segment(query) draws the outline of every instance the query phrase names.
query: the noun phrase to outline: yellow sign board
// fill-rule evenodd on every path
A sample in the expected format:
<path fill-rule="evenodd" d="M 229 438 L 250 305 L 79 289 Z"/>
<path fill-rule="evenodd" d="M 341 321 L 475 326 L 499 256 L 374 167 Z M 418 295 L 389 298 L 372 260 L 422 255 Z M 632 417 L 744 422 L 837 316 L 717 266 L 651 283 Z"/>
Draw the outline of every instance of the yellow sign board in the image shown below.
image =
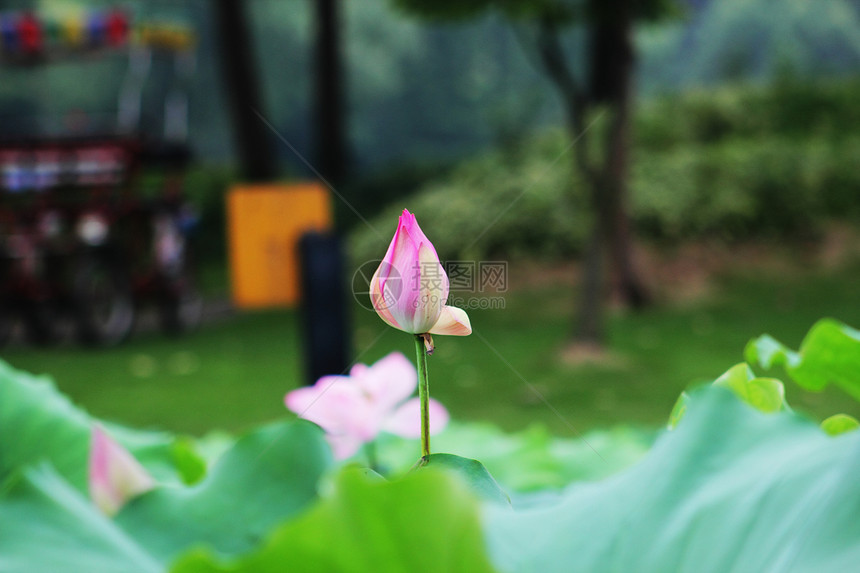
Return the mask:
<path fill-rule="evenodd" d="M 227 216 L 232 296 L 235 306 L 242 308 L 257 308 L 296 305 L 300 299 L 300 264 L 297 241 L 308 231 L 329 231 L 332 225 L 332 210 L 329 192 L 319 183 L 241 185 L 230 188 L 227 201 Z"/>

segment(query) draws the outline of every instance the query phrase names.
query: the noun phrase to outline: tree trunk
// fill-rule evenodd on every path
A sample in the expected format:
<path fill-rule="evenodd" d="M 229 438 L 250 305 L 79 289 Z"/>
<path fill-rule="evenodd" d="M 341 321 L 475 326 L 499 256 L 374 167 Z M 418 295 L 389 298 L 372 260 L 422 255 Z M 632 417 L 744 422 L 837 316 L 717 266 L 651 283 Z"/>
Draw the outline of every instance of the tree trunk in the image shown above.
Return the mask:
<path fill-rule="evenodd" d="M 346 171 L 346 158 L 344 134 L 344 114 L 342 98 L 342 69 L 340 45 L 340 32 L 338 12 L 338 0 L 316 0 L 316 29 L 315 114 L 317 135 L 315 156 L 317 169 L 331 184 L 336 186 L 343 182 Z"/>
<path fill-rule="evenodd" d="M 597 347 L 602 346 L 604 339 L 604 328 L 603 267 L 603 247 L 605 242 L 602 225 L 598 217 L 594 217 L 592 225 L 591 234 L 585 255 L 581 282 L 582 286 L 582 291 L 579 298 L 579 311 L 574 338 L 575 342 L 589 346 Z"/>
<path fill-rule="evenodd" d="M 631 7 L 630 0 L 623 0 L 606 6 L 594 0 L 591 13 L 594 18 L 593 41 L 590 52 L 591 80 L 588 90 L 581 89 L 568 66 L 558 38 L 556 26 L 550 17 L 539 22 L 538 50 L 544 70 L 557 88 L 563 102 L 570 138 L 576 142 L 574 150 L 576 165 L 588 187 L 593 220 L 583 271 L 578 320 L 574 334 L 574 341 L 589 345 L 601 345 L 603 341 L 603 310 L 605 304 L 603 286 L 603 256 L 608 247 L 616 287 L 623 301 L 638 309 L 649 301 L 648 294 L 636 271 L 633 261 L 629 218 L 627 214 L 626 201 L 629 155 L 633 60 Z M 586 120 L 595 103 L 607 104 L 611 116 L 603 161 L 599 166 L 592 165 L 588 155 L 589 138 Z"/>
<path fill-rule="evenodd" d="M 636 269 L 633 258 L 629 215 L 627 209 L 632 92 L 634 53 L 632 42 L 632 8 L 630 0 L 620 0 L 613 4 L 614 10 L 597 16 L 592 53 L 592 88 L 595 99 L 606 102 L 612 115 L 606 142 L 605 163 L 602 170 L 602 188 L 597 198 L 600 203 L 597 207 L 606 232 L 612 268 L 614 289 L 624 303 L 636 309 L 646 306 L 650 301 L 650 296 Z"/>
<path fill-rule="evenodd" d="M 240 164 L 240 171 L 243 178 L 249 181 L 265 181 L 274 179 L 278 173 L 272 138 L 267 127 L 257 114 L 265 116 L 259 92 L 259 80 L 243 5 L 240 0 L 221 0 L 212 3 L 215 13 L 222 66 Z"/>
<path fill-rule="evenodd" d="M 602 346 L 604 341 L 604 256 L 608 230 L 607 218 L 602 211 L 606 192 L 606 182 L 601 171 L 594 169 L 588 158 L 588 147 L 590 139 L 585 119 L 588 115 L 590 106 L 586 98 L 578 96 L 569 98 L 567 107 L 567 122 L 571 139 L 576 141 L 575 158 L 576 168 L 581 174 L 588 189 L 592 217 L 590 232 L 582 269 L 581 288 L 579 299 L 579 310 L 573 338 L 576 343 L 596 347 Z"/>
<path fill-rule="evenodd" d="M 593 168 L 588 155 L 589 141 L 588 126 L 585 121 L 591 107 L 587 94 L 579 85 L 568 66 L 559 40 L 556 24 L 551 17 L 540 19 L 537 40 L 538 54 L 544 71 L 557 89 L 563 105 L 569 135 L 574 145 L 573 151 L 575 164 L 589 190 L 589 200 L 592 212 L 592 227 L 581 280 L 582 290 L 579 299 L 579 313 L 573 338 L 576 342 L 592 346 L 600 346 L 603 342 L 603 257 L 606 234 L 605 218 L 597 211 L 601 204 L 602 188 L 601 173 Z"/>

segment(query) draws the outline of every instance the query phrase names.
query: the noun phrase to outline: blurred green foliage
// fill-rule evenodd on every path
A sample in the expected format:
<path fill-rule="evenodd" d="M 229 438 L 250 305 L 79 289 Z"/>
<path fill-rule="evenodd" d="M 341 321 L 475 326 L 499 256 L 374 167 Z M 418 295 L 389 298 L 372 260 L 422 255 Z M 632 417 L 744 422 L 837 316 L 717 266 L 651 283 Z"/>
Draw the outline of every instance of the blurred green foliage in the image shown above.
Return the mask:
<path fill-rule="evenodd" d="M 821 391 L 830 383 L 836 384 L 848 394 L 860 401 L 860 331 L 849 327 L 833 319 L 822 319 L 816 323 L 805 337 L 798 352 L 794 352 L 768 335 L 764 335 L 750 342 L 745 351 L 746 358 L 752 363 L 758 363 L 767 368 L 782 366 L 791 377 L 803 388 L 812 391 Z"/>
<path fill-rule="evenodd" d="M 860 109 L 854 104 L 860 96 L 860 81 L 801 83 L 785 77 L 767 86 L 739 86 L 690 92 L 654 99 L 643 104 L 636 114 L 631 182 L 631 210 L 637 230 L 646 237 L 666 241 L 711 237 L 732 241 L 758 237 L 781 239 L 812 239 L 829 218 L 860 219 L 860 173 L 855 166 L 860 152 Z M 587 234 L 586 189 L 575 171 L 569 140 L 564 132 L 556 130 L 525 139 L 515 148 L 491 152 L 465 162 L 450 173 L 391 205 L 371 223 L 386 236 L 393 227 L 398 212 L 408 205 L 425 227 L 434 229 L 432 237 L 443 258 L 537 257 L 554 260 L 582 250 Z M 370 260 L 384 253 L 384 240 L 371 230 L 359 225 L 351 237 L 354 261 Z"/>
<path fill-rule="evenodd" d="M 225 260 L 227 251 L 226 220 L 226 194 L 229 188 L 236 180 L 236 173 L 234 168 L 222 167 L 198 167 L 190 171 L 186 178 L 185 191 L 199 218 L 193 237 L 194 252 L 198 260 L 204 263 L 212 261 L 220 262 Z"/>
<path fill-rule="evenodd" d="M 618 425 L 663 425 L 680 392 L 691 381 L 715 378 L 737 359 L 752 333 L 778 332 L 783 343 L 797 349 L 810 324 L 822 316 L 834 316 L 849 324 L 860 325 L 856 285 L 860 283 L 860 265 L 827 273 L 748 265 L 714 281 L 709 296 L 693 301 L 683 299 L 640 313 L 610 315 L 609 355 L 604 360 L 567 365 L 560 356 L 569 332 L 577 289 L 539 277 L 544 269 L 510 267 L 511 282 L 537 278 L 534 284 L 506 293 L 504 309 L 468 310 L 475 334 L 457 339 L 440 337 L 431 364 L 431 395 L 447 407 L 456 421 L 491 421 L 507 432 L 518 432 L 538 422 L 556 436 L 576 439 L 576 431 L 584 434 L 614 468 L 608 446 L 591 431 Z M 14 346 L 3 351 L 3 358 L 17 368 L 53 375 L 60 390 L 97 417 L 130 425 L 203 435 L 215 427 L 235 433 L 288 414 L 283 402 L 284 394 L 302 383 L 302 335 L 300 318 L 295 311 L 273 310 L 215 318 L 207 327 L 180 340 L 167 339 L 156 333 L 140 332 L 120 347 L 97 352 L 69 345 L 57 348 Z M 354 355 L 360 363 L 371 364 L 396 349 L 410 357 L 414 352 L 413 339 L 385 325 L 374 312 L 353 301 Z M 795 408 L 820 419 L 841 411 L 860 419 L 860 404 L 851 401 L 841 389 L 830 384 L 822 393 L 801 392 L 795 384 L 786 386 L 786 399 Z M 451 438 L 439 436 L 434 443 L 457 455 L 477 457 L 474 445 L 480 440 L 454 434 Z M 484 446 L 479 459 L 508 487 L 514 482 L 495 462 L 508 454 L 504 451 L 490 453 Z M 558 416 L 539 399 L 536 390 L 563 415 Z M 12 455 L 0 444 L 0 458 Z M 417 458 L 420 446 L 413 441 L 412 451 Z M 758 373 L 780 377 L 780 371 Z"/>
<path fill-rule="evenodd" d="M 455 420 L 431 440 L 434 451 L 478 459 L 505 491 L 513 496 L 515 505 L 524 500 L 524 494 L 547 489 L 557 489 L 575 481 L 595 481 L 606 477 L 631 465 L 645 454 L 653 443 L 658 431 L 652 428 L 617 425 L 605 430 L 590 430 L 584 434 L 562 438 L 552 435 L 546 426 L 536 423 L 518 432 L 504 432 L 495 424 L 488 422 L 475 422 L 463 423 Z M 420 445 L 415 441 L 383 433 L 377 440 L 379 469 L 390 477 L 405 475 L 415 464 L 415 460 L 420 454 Z M 359 463 L 365 463 L 364 455 L 360 454 L 354 459 Z"/>
<path fill-rule="evenodd" d="M 413 195 L 395 201 L 371 222 L 378 231 L 360 225 L 351 236 L 349 246 L 356 262 L 382 257 L 400 212 L 404 207 L 417 214 L 422 227 L 431 229 L 434 245 L 442 258 L 476 259 L 497 254 L 511 256 L 539 255 L 545 258 L 559 258 L 572 253 L 585 238 L 586 229 L 581 223 L 587 215 L 582 192 L 571 195 L 567 191 L 574 180 L 569 161 L 560 161 L 555 165 L 549 165 L 563 140 L 555 134 L 531 140 L 522 150 L 514 154 L 496 151 L 466 162 L 457 167 L 449 177 L 430 183 Z"/>
<path fill-rule="evenodd" d="M 67 475 L 76 469 L 52 467 L 55 452 L 40 452 L 38 442 L 31 461 L 19 460 L 0 484 L 0 527 L 4 571 L 27 573 L 34 571 L 210 572 L 347 571 L 535 571 L 605 570 L 686 571 L 768 570 L 787 562 L 801 570 L 849 571 L 860 556 L 857 540 L 860 528 L 852 510 L 857 507 L 860 433 L 849 431 L 835 438 L 789 408 L 769 415 L 754 409 L 729 391 L 714 385 L 689 392 L 687 413 L 675 429 L 663 431 L 638 463 L 600 480 L 568 482 L 515 498 L 515 504 L 482 502 L 461 471 L 423 470 L 391 481 L 358 466 L 334 467 L 320 429 L 307 422 L 283 422 L 262 427 L 240 437 L 209 467 L 199 485 L 160 484 L 128 502 L 114 519 L 105 518 Z M 3 401 L 2 423 L 43 431 L 51 428 L 75 434 L 85 413 L 72 409 L 43 411 L 34 424 L 21 414 L 20 400 Z M 28 374 L 6 371 L 3 378 L 14 394 L 24 396 L 35 391 Z M 531 446 L 509 455 L 509 468 L 535 465 Z M 56 404 L 67 400 L 44 385 L 37 390 Z M 70 439 L 73 449 L 87 451 L 86 433 Z M 32 441 L 33 433 L 17 431 L 16 440 Z M 156 464 L 171 464 L 164 449 Z M 842 352 L 826 352 L 837 361 L 845 360 Z M 451 462 L 474 464 L 441 454 Z M 494 483 L 484 469 L 480 479 Z"/>
<path fill-rule="evenodd" d="M 857 105 L 860 82 L 853 80 L 808 82 L 786 71 L 768 85 L 731 86 L 717 89 L 698 88 L 645 101 L 637 117 L 636 138 L 638 144 L 649 149 L 664 149 L 684 143 L 706 144 L 737 137 L 746 138 L 779 135 L 802 138 L 819 135 L 835 139 L 849 135 L 860 126 L 860 109 Z"/>
<path fill-rule="evenodd" d="M 492 146 L 504 132 L 551 125 L 561 117 L 561 108 L 549 85 L 532 66 L 502 10 L 487 10 L 480 17 L 455 23 L 423 22 L 394 8 L 393 0 L 342 2 L 344 72 L 350 117 L 347 125 L 354 171 L 362 175 L 402 162 L 449 160 Z M 637 28 L 638 86 L 647 95 L 730 81 L 764 81 L 785 68 L 810 81 L 854 73 L 860 68 L 860 13 L 857 0 L 781 0 L 777 19 L 772 0 L 683 0 L 683 17 Z M 313 123 L 314 15 L 312 2 L 257 0 L 246 3 L 258 69 L 261 76 L 262 110 L 268 121 L 309 161 L 313 159 Z M 114 122 L 118 96 L 128 61 L 119 52 L 113 56 L 69 60 L 57 65 L 20 68 L 4 67 L 0 91 L 0 127 L 5 131 L 64 128 L 68 112 L 86 113 L 90 128 L 104 129 Z M 228 112 L 229 92 L 220 69 L 218 38 L 209 0 L 125 0 L 120 4 L 139 21 L 155 20 L 192 24 L 197 34 L 198 61 L 190 88 L 190 137 L 197 157 L 208 164 L 232 160 L 234 150 Z M 7 0 L 4 10 L 31 9 L 48 18 L 62 19 L 83 10 L 116 5 L 113 0 Z M 164 91 L 170 84 L 172 61 L 159 57 L 152 61 L 154 80 L 143 101 L 147 129 L 160 134 Z M 583 73 L 583 34 L 572 25 L 563 39 L 578 73 Z M 312 175 L 286 146 L 277 144 L 284 165 L 307 176 Z M 513 5 L 531 10 L 548 2 L 504 2 L 491 2 L 509 13 Z M 454 7 L 468 14 L 488 4 L 486 0 L 469 0 Z"/>

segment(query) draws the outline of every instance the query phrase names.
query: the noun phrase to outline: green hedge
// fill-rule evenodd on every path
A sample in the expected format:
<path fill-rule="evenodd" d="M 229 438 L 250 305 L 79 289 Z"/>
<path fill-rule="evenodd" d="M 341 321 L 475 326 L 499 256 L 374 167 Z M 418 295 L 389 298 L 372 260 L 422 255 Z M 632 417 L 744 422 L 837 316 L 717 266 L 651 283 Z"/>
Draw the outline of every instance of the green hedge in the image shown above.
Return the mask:
<path fill-rule="evenodd" d="M 753 139 L 728 139 L 712 145 L 687 145 L 668 150 L 641 154 L 633 168 L 632 211 L 638 227 L 646 236 L 674 239 L 716 234 L 727 239 L 740 239 L 758 236 L 807 238 L 820 228 L 822 221 L 833 217 L 856 216 L 860 213 L 857 191 L 860 187 L 860 174 L 853 166 L 860 151 L 860 137 L 852 136 L 840 142 L 823 139 L 796 140 L 780 137 Z"/>
<path fill-rule="evenodd" d="M 394 202 L 370 222 L 379 233 L 362 224 L 356 228 L 349 243 L 353 258 L 357 262 L 381 258 L 394 231 L 399 213 L 405 208 L 417 214 L 423 228 L 432 230 L 431 237 L 441 257 L 469 259 L 508 256 L 538 255 L 547 258 L 556 258 L 573 254 L 585 240 L 587 216 L 583 193 L 569 193 L 569 187 L 578 185 L 571 167 L 572 157 L 564 154 L 554 165 L 549 158 L 561 156 L 565 141 L 557 132 L 534 140 L 519 153 L 511 154 L 496 152 L 462 163 L 449 177 L 426 186 L 410 197 Z"/>
<path fill-rule="evenodd" d="M 840 83 L 812 86 L 781 82 L 769 88 L 752 87 L 693 92 L 653 101 L 641 106 L 637 115 L 631 174 L 631 211 L 637 231 L 647 238 L 672 241 L 705 237 L 739 240 L 751 238 L 804 239 L 816 236 L 825 221 L 835 218 L 860 220 L 860 172 L 855 165 L 860 153 L 860 112 L 853 103 L 860 94 L 860 82 Z M 538 257 L 552 260 L 582 252 L 589 222 L 585 187 L 573 167 L 574 159 L 565 133 L 557 128 L 526 140 L 514 151 L 489 153 L 464 162 L 445 176 L 421 188 L 418 192 L 393 203 L 370 222 L 382 236 L 362 224 L 351 233 L 352 259 L 357 262 L 380 257 L 394 229 L 398 213 L 405 207 L 416 213 L 444 258 Z"/>
<path fill-rule="evenodd" d="M 655 150 L 690 143 L 712 143 L 729 138 L 759 138 L 779 135 L 803 139 L 812 136 L 824 136 L 837 139 L 860 130 L 860 108 L 856 103 L 860 93 L 860 81 L 855 80 L 803 82 L 786 77 L 777 79 L 771 85 L 692 89 L 641 103 L 636 118 L 635 134 L 637 147 Z"/>

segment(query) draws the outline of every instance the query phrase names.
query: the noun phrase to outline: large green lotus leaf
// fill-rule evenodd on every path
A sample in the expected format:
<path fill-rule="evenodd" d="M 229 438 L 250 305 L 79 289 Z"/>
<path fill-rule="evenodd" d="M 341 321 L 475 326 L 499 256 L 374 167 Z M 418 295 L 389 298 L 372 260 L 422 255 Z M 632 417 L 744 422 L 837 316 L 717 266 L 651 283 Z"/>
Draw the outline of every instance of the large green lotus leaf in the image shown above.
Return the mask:
<path fill-rule="evenodd" d="M 848 432 L 857 430 L 860 426 L 860 421 L 850 415 L 842 414 L 836 414 L 822 421 L 820 427 L 829 435 L 836 436 Z"/>
<path fill-rule="evenodd" d="M 552 436 L 545 426 L 536 424 L 520 432 L 506 433 L 491 423 L 467 423 L 452 421 L 446 429 L 431 440 L 433 450 L 479 460 L 506 491 L 516 493 L 561 488 L 574 481 L 599 479 L 628 467 L 643 456 L 654 440 L 655 431 L 621 426 L 605 430 L 590 431 L 581 437 L 561 438 Z M 396 474 L 405 472 L 414 465 L 420 454 L 420 442 L 386 435 L 381 438 L 377 449 L 382 469 Z"/>
<path fill-rule="evenodd" d="M 27 467 L 7 478 L 0 496 L 0 570 L 4 573 L 38 573 L 42 572 L 83 573 L 149 573 L 163 571 L 163 566 L 109 519 L 102 515 L 89 500 L 47 464 L 42 464 L 36 467 Z"/>
<path fill-rule="evenodd" d="M 745 362 L 731 368 L 712 383 L 716 386 L 721 386 L 732 390 L 737 396 L 750 405 L 763 412 L 775 412 L 785 407 L 784 387 L 781 381 L 775 379 L 756 377 L 750 368 Z"/>
<path fill-rule="evenodd" d="M 478 573 L 492 571 L 487 559 L 480 529 L 478 502 L 455 476 L 429 468 L 393 482 L 382 482 L 377 479 L 369 479 L 360 472 L 347 469 L 338 475 L 333 493 L 300 517 L 279 527 L 259 551 L 235 562 L 225 562 L 204 551 L 193 551 L 183 557 L 172 569 L 172 573 L 280 573 L 284 571 L 356 573 L 377 572 Z"/>
<path fill-rule="evenodd" d="M 507 493 L 505 493 L 483 465 L 479 461 L 450 454 L 440 453 L 422 457 L 415 469 L 421 470 L 429 468 L 443 469 L 454 472 L 463 479 L 470 491 L 478 497 L 485 500 L 510 506 L 511 500 Z"/>
<path fill-rule="evenodd" d="M 667 424 L 668 429 L 673 429 L 678 425 L 685 414 L 689 400 L 689 394 L 684 390 L 679 396 L 670 414 Z"/>
<path fill-rule="evenodd" d="M 860 557 L 860 432 L 830 438 L 811 422 L 787 410 L 767 415 L 747 406 L 726 389 L 712 386 L 693 391 L 687 404 L 687 413 L 674 430 L 663 433 L 650 452 L 635 466 L 602 482 L 572 485 L 555 504 L 514 512 L 486 506 L 484 523 L 491 555 L 499 570 L 511 572 L 627 571 L 648 572 L 683 571 L 710 572 L 745 571 L 854 571 Z"/>
<path fill-rule="evenodd" d="M 86 486 L 91 425 L 96 421 L 57 390 L 52 380 L 44 376 L 36 376 L 13 368 L 0 359 L 0 481 L 19 468 L 46 460 L 78 490 L 85 491 Z M 109 433 L 135 455 L 158 481 L 177 482 L 179 478 L 173 458 L 177 453 L 172 446 L 173 438 L 167 434 L 133 430 L 116 425 L 104 424 Z M 193 455 L 186 449 L 184 456 Z"/>
<path fill-rule="evenodd" d="M 829 383 L 833 383 L 860 401 L 860 331 L 849 327 L 833 319 L 822 319 L 815 324 L 806 335 L 798 352 L 794 352 L 768 335 L 764 335 L 751 341 L 747 346 L 745 352 L 747 360 L 752 363 L 757 363 L 766 369 L 781 365 L 796 383 L 809 390 L 816 391 L 823 390 Z"/>
<path fill-rule="evenodd" d="M 192 486 L 161 486 L 129 502 L 116 517 L 116 522 L 149 552 L 166 562 L 193 545 L 207 546 L 223 554 L 236 554 L 250 551 L 259 544 L 272 527 L 297 513 L 316 498 L 319 479 L 332 462 L 330 450 L 319 427 L 305 421 L 276 423 L 259 429 L 242 437 L 222 455 L 203 480 Z"/>

